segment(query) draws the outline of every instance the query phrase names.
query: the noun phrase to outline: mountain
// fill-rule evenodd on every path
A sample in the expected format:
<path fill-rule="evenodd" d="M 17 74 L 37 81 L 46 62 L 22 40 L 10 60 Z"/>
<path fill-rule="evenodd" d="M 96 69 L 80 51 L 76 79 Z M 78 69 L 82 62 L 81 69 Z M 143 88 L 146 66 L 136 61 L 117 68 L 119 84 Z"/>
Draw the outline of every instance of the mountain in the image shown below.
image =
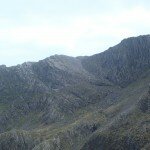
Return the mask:
<path fill-rule="evenodd" d="M 38 62 L 28 62 L 12 67 L 0 66 L 0 149 L 3 150 L 113 150 L 141 150 L 139 149 L 148 150 L 150 147 L 150 89 L 149 85 L 150 81 L 150 35 L 142 35 L 144 36 L 133 37 L 125 39 L 115 46 L 101 53 L 92 56 L 78 57 L 72 57 L 61 55 L 54 55 Z"/>
<path fill-rule="evenodd" d="M 148 36 L 140 36 L 136 38 L 129 38 L 122 41 L 117 45 L 108 49 L 108 50 L 102 53 L 92 56 L 85 58 L 83 62 L 83 66 L 90 72 L 94 74 L 98 77 L 104 76 L 107 79 L 116 84 L 124 87 L 136 80 L 145 72 L 149 69 L 150 63 L 150 35 L 146 35 Z"/>

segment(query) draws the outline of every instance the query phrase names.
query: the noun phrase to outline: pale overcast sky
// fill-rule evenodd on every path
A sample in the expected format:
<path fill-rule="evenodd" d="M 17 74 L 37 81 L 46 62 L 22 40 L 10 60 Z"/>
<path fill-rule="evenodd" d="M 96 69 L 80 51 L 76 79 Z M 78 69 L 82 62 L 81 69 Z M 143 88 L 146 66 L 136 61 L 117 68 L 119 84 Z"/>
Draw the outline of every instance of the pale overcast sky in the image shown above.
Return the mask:
<path fill-rule="evenodd" d="M 63 54 L 72 56 L 89 55 L 102 52 L 110 47 L 115 45 L 123 39 L 132 36 L 136 36 L 150 33 L 150 0 L 0 0 L 0 65 L 3 64 L 10 66 L 22 63 L 26 61 L 37 61 L 44 58 L 54 54 Z"/>

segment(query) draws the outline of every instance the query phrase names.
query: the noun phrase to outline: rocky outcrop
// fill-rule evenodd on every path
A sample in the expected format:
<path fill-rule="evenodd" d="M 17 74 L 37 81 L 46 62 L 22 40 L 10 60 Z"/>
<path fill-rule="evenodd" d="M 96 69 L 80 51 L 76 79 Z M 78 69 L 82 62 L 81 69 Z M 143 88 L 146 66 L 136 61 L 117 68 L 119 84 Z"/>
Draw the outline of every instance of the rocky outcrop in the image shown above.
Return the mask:
<path fill-rule="evenodd" d="M 139 109 L 144 113 L 150 113 L 150 86 L 149 84 L 149 89 L 147 93 L 142 96 L 139 101 L 138 104 Z"/>
<path fill-rule="evenodd" d="M 4 133 L 0 135 L 0 149 L 3 150 L 31 150 L 34 146 L 33 138 L 32 138 L 30 134 L 25 131 L 21 131 L 13 130 L 7 133 Z"/>
<path fill-rule="evenodd" d="M 111 150 L 121 150 L 119 149 L 128 150 L 140 150 L 144 146 L 147 141 L 146 140 L 144 144 L 144 142 L 143 138 L 141 143 L 140 140 L 138 137 L 133 137 L 132 135 L 128 135 L 124 136 L 113 134 L 115 135 L 100 135 L 92 139 L 91 138 L 89 142 L 85 144 L 81 150 L 106 150 L 104 149 Z"/>

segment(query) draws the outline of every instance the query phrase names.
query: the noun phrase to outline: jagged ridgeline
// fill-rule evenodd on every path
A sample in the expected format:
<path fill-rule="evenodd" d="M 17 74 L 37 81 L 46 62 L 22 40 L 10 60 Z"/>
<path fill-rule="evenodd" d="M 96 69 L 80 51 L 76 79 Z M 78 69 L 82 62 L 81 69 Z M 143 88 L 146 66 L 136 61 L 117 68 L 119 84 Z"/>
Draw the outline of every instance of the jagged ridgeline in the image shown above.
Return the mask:
<path fill-rule="evenodd" d="M 150 81 L 150 35 L 129 38 L 101 53 L 92 56 L 80 57 L 72 57 L 61 55 L 55 55 L 38 62 L 28 62 L 12 67 L 0 66 L 0 150 L 150 150 L 150 89 L 149 85 Z"/>

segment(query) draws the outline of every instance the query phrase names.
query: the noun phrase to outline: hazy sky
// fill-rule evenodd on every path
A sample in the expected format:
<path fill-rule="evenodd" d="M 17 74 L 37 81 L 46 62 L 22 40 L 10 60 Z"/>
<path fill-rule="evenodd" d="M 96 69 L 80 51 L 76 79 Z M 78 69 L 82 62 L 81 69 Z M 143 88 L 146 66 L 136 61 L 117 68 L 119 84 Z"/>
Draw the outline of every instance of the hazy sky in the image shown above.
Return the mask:
<path fill-rule="evenodd" d="M 54 54 L 63 54 L 73 56 L 85 55 L 89 55 L 101 52 L 116 44 L 126 37 L 135 36 L 143 34 L 150 34 L 150 0 L 0 0 L 0 64 L 5 64 L 8 66 L 15 65 L 21 63 L 25 61 L 37 61 L 44 58 Z"/>

